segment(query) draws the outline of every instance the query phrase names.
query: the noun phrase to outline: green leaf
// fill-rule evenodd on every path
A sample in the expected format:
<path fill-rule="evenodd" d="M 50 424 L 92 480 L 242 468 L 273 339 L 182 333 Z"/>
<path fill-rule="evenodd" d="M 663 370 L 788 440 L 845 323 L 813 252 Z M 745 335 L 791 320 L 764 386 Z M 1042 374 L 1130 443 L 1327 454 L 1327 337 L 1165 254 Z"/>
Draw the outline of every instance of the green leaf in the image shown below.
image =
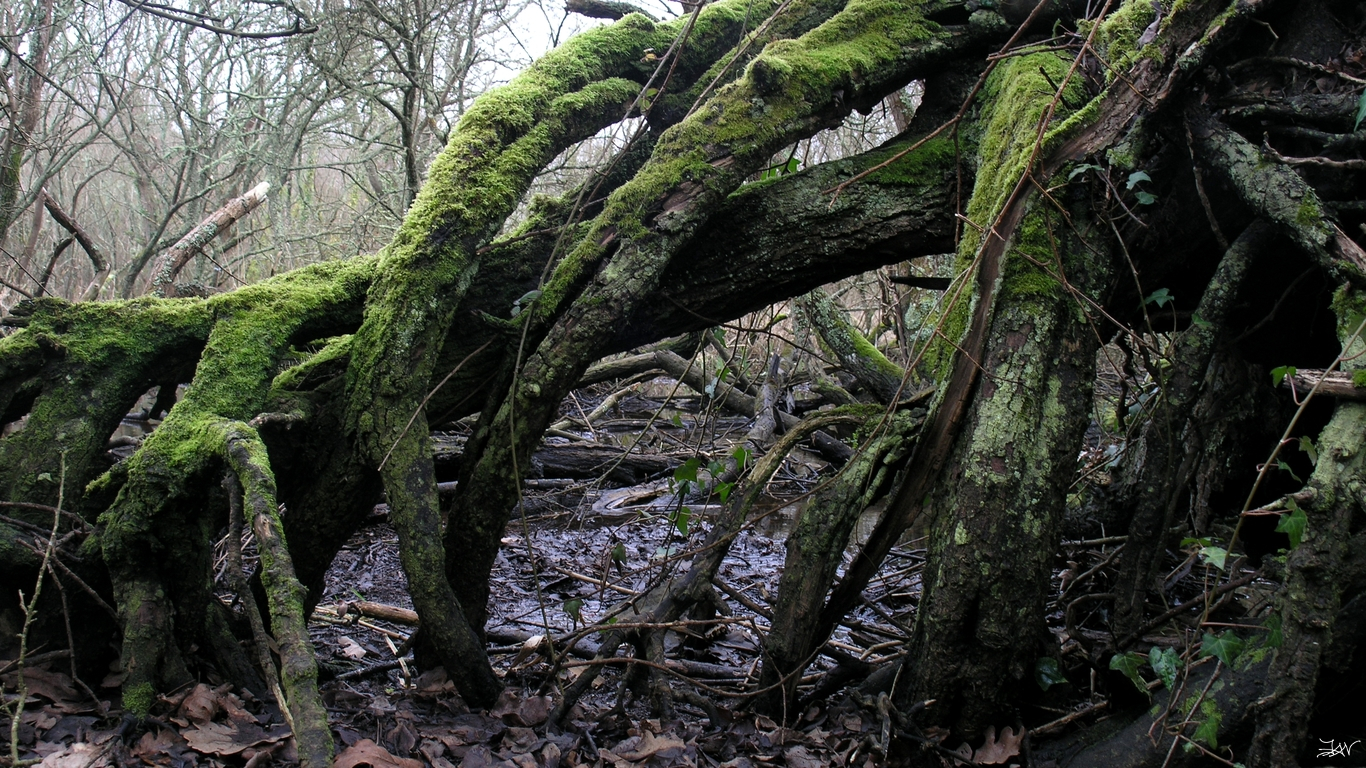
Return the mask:
<path fill-rule="evenodd" d="M 48 472 L 41 472 L 36 477 L 36 481 L 53 482 L 51 474 Z"/>
<path fill-rule="evenodd" d="M 579 598 L 573 598 L 564 602 L 562 606 L 564 612 L 572 618 L 576 622 L 581 621 L 581 609 L 583 605 L 583 600 Z"/>
<path fill-rule="evenodd" d="M 732 455 L 737 463 L 737 469 L 743 469 L 748 465 L 749 461 L 752 456 L 752 452 L 743 447 L 737 447 Z"/>
<path fill-rule="evenodd" d="M 1366 90 L 1362 94 L 1359 98 L 1354 124 L 1353 132 L 1357 131 L 1366 117 Z"/>
<path fill-rule="evenodd" d="M 727 501 L 729 496 L 735 487 L 735 483 L 731 482 L 722 482 L 716 486 L 715 490 L 723 504 Z"/>
<path fill-rule="evenodd" d="M 679 428 L 683 428 L 683 423 L 680 413 L 676 412 L 672 415 L 671 422 L 674 426 Z"/>
<path fill-rule="evenodd" d="M 534 289 L 529 291 L 517 299 L 513 304 L 511 312 L 512 317 L 518 316 L 524 309 L 541 296 L 542 291 Z"/>
<path fill-rule="evenodd" d="M 1289 538 L 1289 548 L 1293 550 L 1299 546 L 1302 541 L 1307 525 L 1307 515 L 1295 502 L 1292 498 L 1286 498 L 1286 504 L 1291 510 L 1289 514 L 1281 516 L 1276 528 L 1276 532 L 1285 533 Z"/>
<path fill-rule="evenodd" d="M 1298 482 L 1303 482 L 1303 480 L 1297 476 L 1290 466 L 1283 460 L 1277 459 L 1277 468 L 1290 474 L 1291 477 Z"/>
<path fill-rule="evenodd" d="M 1236 659 L 1241 655 L 1246 646 L 1244 641 L 1230 630 L 1217 635 L 1206 633 L 1203 638 L 1200 653 L 1202 657 L 1215 657 L 1226 665 L 1231 666 Z"/>
<path fill-rule="evenodd" d="M 800 166 L 800 161 L 795 157 L 790 158 L 785 167 L 785 173 L 793 173 L 797 172 Z"/>
<path fill-rule="evenodd" d="M 1193 314 L 1191 319 L 1192 323 L 1203 330 L 1208 330 L 1214 327 L 1211 322 Z"/>
<path fill-rule="evenodd" d="M 690 482 L 695 483 L 698 479 L 697 474 L 701 464 L 701 458 L 694 457 L 689 459 L 675 469 L 674 476 L 675 480 L 681 482 Z"/>
<path fill-rule="evenodd" d="M 1135 196 L 1139 205 L 1152 205 L 1158 200 L 1157 196 L 1151 193 L 1141 190 L 1135 190 Z"/>
<path fill-rule="evenodd" d="M 714 478 L 722 474 L 726 468 L 724 464 L 715 460 L 709 461 L 707 466 L 709 472 Z"/>
<path fill-rule="evenodd" d="M 1212 541 L 1209 537 L 1193 538 L 1188 538 L 1183 539 L 1179 545 L 1183 548 L 1188 546 L 1195 545 L 1202 547 L 1207 547 L 1211 545 Z"/>
<path fill-rule="evenodd" d="M 1101 166 L 1093 164 L 1082 164 L 1075 167 L 1069 172 L 1068 181 L 1072 181 L 1076 177 L 1088 171 L 1094 170 L 1100 172 L 1104 170 Z"/>
<path fill-rule="evenodd" d="M 692 513 L 689 507 L 684 506 L 674 513 L 670 515 L 670 519 L 674 524 L 680 533 L 685 536 L 688 534 L 689 525 L 692 515 Z"/>
<path fill-rule="evenodd" d="M 1170 691 L 1175 689 L 1176 676 L 1181 666 L 1181 659 L 1174 649 L 1158 647 L 1149 652 L 1149 665 Z"/>
<path fill-rule="evenodd" d="M 1133 190 L 1136 185 L 1144 181 L 1152 181 L 1151 177 L 1145 172 L 1140 170 L 1134 172 L 1129 175 L 1126 185 L 1126 189 Z"/>
<path fill-rule="evenodd" d="M 1199 556 L 1202 561 L 1212 565 L 1221 570 L 1225 570 L 1226 561 L 1228 553 L 1226 549 L 1217 547 L 1204 547 L 1199 551 Z"/>
<path fill-rule="evenodd" d="M 1297 368 L 1293 366 L 1283 366 L 1272 369 L 1271 374 L 1273 383 L 1273 387 L 1279 387 L 1286 376 L 1293 376 L 1297 374 Z"/>
<path fill-rule="evenodd" d="M 1174 300 L 1173 296 L 1167 288 L 1161 288 L 1156 290 L 1144 299 L 1144 304 L 1156 304 L 1159 308 L 1163 307 L 1167 303 Z"/>
<path fill-rule="evenodd" d="M 1066 683 L 1068 679 L 1062 674 L 1057 659 L 1050 657 L 1040 657 L 1037 661 L 1035 667 L 1035 676 L 1036 682 L 1042 690 L 1047 691 L 1052 685 Z"/>
<path fill-rule="evenodd" d="M 611 559 L 618 564 L 625 564 L 627 561 L 627 552 L 622 542 L 617 542 L 611 551 Z"/>
<path fill-rule="evenodd" d="M 1202 701 L 1200 709 L 1205 718 L 1192 736 L 1192 740 L 1202 743 L 1212 750 L 1218 748 L 1217 734 L 1222 723 L 1223 715 L 1214 701 L 1206 699 Z"/>
<path fill-rule="evenodd" d="M 1146 683 L 1139 673 L 1144 661 L 1143 656 L 1133 651 L 1122 654 L 1117 654 L 1111 658 L 1109 668 L 1120 672 L 1134 683 L 1140 692 L 1147 694 L 1147 688 Z"/>
<path fill-rule="evenodd" d="M 1279 613 L 1273 613 L 1265 620 L 1264 625 L 1268 630 L 1265 637 L 1264 645 L 1269 648 L 1279 648 L 1283 642 L 1282 620 Z"/>
<path fill-rule="evenodd" d="M 1299 446 L 1300 450 L 1307 454 L 1310 460 L 1312 465 L 1317 466 L 1318 459 L 1318 455 L 1316 447 L 1313 442 L 1312 438 L 1308 436 L 1302 436 L 1299 440 Z"/>

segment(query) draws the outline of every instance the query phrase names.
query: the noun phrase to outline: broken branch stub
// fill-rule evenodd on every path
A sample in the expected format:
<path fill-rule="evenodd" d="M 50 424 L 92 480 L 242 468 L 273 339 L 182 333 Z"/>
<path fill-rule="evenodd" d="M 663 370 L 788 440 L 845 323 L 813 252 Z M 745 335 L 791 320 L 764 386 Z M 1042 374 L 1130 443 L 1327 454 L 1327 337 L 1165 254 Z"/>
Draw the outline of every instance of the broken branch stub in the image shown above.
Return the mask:
<path fill-rule="evenodd" d="M 176 277 L 188 262 L 216 237 L 261 204 L 265 199 L 270 187 L 269 182 L 262 182 L 243 195 L 230 201 L 208 217 L 159 257 L 153 272 L 151 293 L 163 298 L 175 298 L 175 292 L 172 286 Z"/>

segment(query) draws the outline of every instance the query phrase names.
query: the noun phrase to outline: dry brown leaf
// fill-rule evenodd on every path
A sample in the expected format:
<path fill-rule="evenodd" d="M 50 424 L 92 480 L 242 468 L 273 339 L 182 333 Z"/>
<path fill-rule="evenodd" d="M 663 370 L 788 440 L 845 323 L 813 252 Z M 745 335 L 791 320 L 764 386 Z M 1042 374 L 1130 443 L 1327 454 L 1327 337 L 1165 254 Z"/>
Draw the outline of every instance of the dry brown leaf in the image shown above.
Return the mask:
<path fill-rule="evenodd" d="M 191 722 L 198 724 L 210 722 L 215 718 L 222 708 L 220 696 L 206 684 L 199 683 L 180 704 L 178 712 Z"/>
<path fill-rule="evenodd" d="M 144 734 L 139 740 L 129 751 L 130 755 L 140 758 L 150 764 L 171 764 L 174 757 L 179 757 L 185 750 L 186 743 L 181 737 L 171 730 L 162 728 L 154 733 L 150 731 Z"/>
<path fill-rule="evenodd" d="M 972 759 L 980 764 L 993 765 L 1006 763 L 1009 759 L 1020 754 L 1020 746 L 1025 733 L 1023 728 L 1017 735 L 1010 726 L 1002 728 L 998 739 L 994 726 L 988 726 L 985 736 L 985 744 L 973 753 Z"/>
<path fill-rule="evenodd" d="M 785 764 L 791 768 L 822 768 L 830 764 L 829 760 L 819 758 L 804 746 L 798 745 L 784 750 Z"/>
<path fill-rule="evenodd" d="M 81 697 L 67 674 L 34 667 L 23 669 L 24 683 L 30 696 L 40 696 L 58 705 L 63 711 L 72 711 L 68 705 L 79 704 Z M 18 681 L 18 671 L 13 671 L 0 678 L 8 688 L 16 688 Z"/>
<path fill-rule="evenodd" d="M 673 758 L 679 756 L 686 748 L 685 743 L 680 739 L 669 734 L 657 735 L 647 732 L 641 736 L 636 744 L 630 747 L 630 751 L 621 751 L 616 754 L 623 759 L 634 762 L 657 756 L 664 758 Z M 622 746 L 632 741 L 628 739 Z"/>
<path fill-rule="evenodd" d="M 198 725 L 194 728 L 183 731 L 182 735 L 193 750 L 201 753 L 222 756 L 234 755 L 239 753 L 251 744 L 238 742 L 239 733 L 236 728 L 230 725 L 210 722 Z"/>
<path fill-rule="evenodd" d="M 353 639 L 347 636 L 339 636 L 338 641 L 343 655 L 352 660 L 358 660 L 366 656 L 367 651 L 362 647 Z"/>
<path fill-rule="evenodd" d="M 393 755 L 385 749 L 369 739 L 363 739 L 348 748 L 336 757 L 333 768 L 354 768 L 358 766 L 367 765 L 373 768 L 423 768 L 423 763 L 419 760 L 398 757 Z"/>
<path fill-rule="evenodd" d="M 525 699 L 518 708 L 517 718 L 524 726 L 535 727 L 547 721 L 552 704 L 551 696 L 537 696 Z"/>
<path fill-rule="evenodd" d="M 77 743 L 60 751 L 49 754 L 39 764 L 39 768 L 106 768 L 112 764 L 104 747 L 88 743 Z"/>

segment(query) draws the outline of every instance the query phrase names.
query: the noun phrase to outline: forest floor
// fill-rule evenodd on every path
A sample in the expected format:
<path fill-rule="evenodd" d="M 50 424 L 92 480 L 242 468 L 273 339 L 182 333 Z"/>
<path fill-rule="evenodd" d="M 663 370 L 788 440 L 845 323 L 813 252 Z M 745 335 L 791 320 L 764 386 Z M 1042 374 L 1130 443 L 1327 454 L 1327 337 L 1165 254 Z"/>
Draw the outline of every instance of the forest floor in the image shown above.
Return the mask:
<path fill-rule="evenodd" d="M 822 686 L 842 655 L 883 668 L 899 659 L 913 623 L 925 553 L 916 540 L 897 547 L 803 681 L 801 710 L 786 714 L 787 726 L 745 710 L 758 681 L 762 642 L 784 557 L 784 537 L 802 497 L 836 469 L 813 449 L 796 451 L 769 485 L 763 508 L 730 550 L 715 582 L 729 610 L 706 622 L 681 622 L 665 643 L 677 719 L 662 722 L 623 679 L 624 665 L 612 665 L 573 709 L 563 729 L 547 727 L 554 696 L 589 664 L 598 634 L 590 628 L 607 610 L 688 566 L 689 549 L 704 537 L 711 504 L 676 498 L 670 472 L 632 484 L 579 477 L 555 477 L 553 466 L 539 466 L 495 566 L 487 636 L 494 668 L 508 687 L 490 711 L 469 711 L 440 668 L 419 670 L 404 645 L 416 624 L 385 507 L 342 550 L 328 575 L 327 590 L 310 624 L 338 750 L 337 768 L 439 768 L 497 766 L 870 766 L 883 764 L 890 726 L 883 694 L 895 679 L 861 689 Z M 150 719 L 137 724 L 114 708 L 116 690 L 72 681 L 65 658 L 25 666 L 29 702 L 11 742 L 22 760 L 38 760 L 48 768 L 102 768 L 115 765 L 260 766 L 293 762 L 288 729 L 275 705 L 225 683 L 205 665 L 201 683 L 161 700 Z M 1089 651 L 1108 639 L 1101 602 L 1086 596 L 1104 592 L 1120 536 L 1065 542 L 1057 559 L 1050 623 L 1062 652 L 1034 671 L 1042 692 L 1037 703 L 977 745 L 939 745 L 979 765 L 1025 762 L 1030 743 L 1064 734 L 1112 715 L 1117 676 L 1098 673 Z M 660 408 L 668 385 L 654 382 L 619 403 L 610 420 L 548 440 L 548 447 L 591 442 L 678 465 L 693 455 L 726 456 L 745 436 L 746 420 L 700 412 L 697 397 Z M 1174 604 L 1201 598 L 1201 568 L 1193 551 L 1172 553 L 1167 599 Z M 1194 627 L 1146 636 L 1149 645 L 1193 653 Z M 1228 611 L 1244 616 L 1266 598 L 1268 586 L 1255 584 L 1229 600 Z M 1082 467 L 1108 461 L 1107 445 L 1092 439 Z M 7 691 L 13 688 L 16 672 L 0 660 Z M 584 413 L 593 402 L 566 402 L 566 411 Z M 855 535 L 876 521 L 872 511 Z M 551 659 L 545 637 L 555 640 Z"/>

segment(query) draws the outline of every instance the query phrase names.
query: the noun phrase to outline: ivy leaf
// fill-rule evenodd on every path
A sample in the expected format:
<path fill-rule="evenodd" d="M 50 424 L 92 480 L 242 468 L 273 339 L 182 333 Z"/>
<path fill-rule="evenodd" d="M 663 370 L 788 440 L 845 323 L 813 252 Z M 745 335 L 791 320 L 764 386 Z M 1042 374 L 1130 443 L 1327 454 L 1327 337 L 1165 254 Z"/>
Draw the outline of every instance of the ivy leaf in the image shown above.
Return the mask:
<path fill-rule="evenodd" d="M 517 317 L 521 312 L 542 295 L 542 291 L 534 289 L 527 292 L 516 300 L 513 304 L 511 311 L 511 317 Z"/>
<path fill-rule="evenodd" d="M 674 524 L 680 533 L 685 536 L 688 534 L 689 525 L 692 515 L 692 513 L 689 507 L 684 506 L 671 515 L 670 519 Z"/>
<path fill-rule="evenodd" d="M 1093 164 L 1082 164 L 1075 167 L 1069 172 L 1068 179 L 1069 183 L 1071 181 L 1076 177 L 1088 171 L 1093 170 L 1099 172 L 1104 170 L 1101 166 Z"/>
<path fill-rule="evenodd" d="M 1308 436 L 1302 436 L 1299 440 L 1299 446 L 1300 450 L 1307 454 L 1310 460 L 1312 465 L 1317 466 L 1318 459 L 1318 455 L 1316 447 L 1313 442 L 1312 438 Z"/>
<path fill-rule="evenodd" d="M 1175 690 L 1176 676 L 1181 664 L 1180 656 L 1172 648 L 1154 648 L 1149 654 L 1149 665 L 1162 681 L 1168 690 Z"/>
<path fill-rule="evenodd" d="M 1202 657 L 1214 656 L 1229 667 L 1240 656 L 1245 648 L 1245 642 L 1230 630 L 1217 635 L 1206 633 L 1203 638 L 1200 653 Z"/>
<path fill-rule="evenodd" d="M 1288 376 L 1295 376 L 1297 373 L 1297 368 L 1293 366 L 1283 366 L 1272 369 L 1271 374 L 1273 387 L 1279 387 L 1283 380 Z"/>
<path fill-rule="evenodd" d="M 676 412 L 672 415 L 671 422 L 675 427 L 680 428 L 680 429 L 684 427 L 683 423 L 680 413 Z"/>
<path fill-rule="evenodd" d="M 1147 694 L 1146 683 L 1138 672 L 1143 663 L 1143 657 L 1137 653 L 1131 651 L 1123 654 L 1117 654 L 1111 658 L 1109 669 L 1118 671 L 1133 682 L 1140 692 Z"/>
<path fill-rule="evenodd" d="M 1144 181 L 1152 181 L 1151 177 L 1144 171 L 1135 171 L 1129 175 L 1126 185 L 1126 189 L 1132 191 L 1136 185 Z"/>
<path fill-rule="evenodd" d="M 1154 194 L 1141 190 L 1135 190 L 1135 196 L 1139 205 L 1151 205 L 1155 203 L 1158 198 Z"/>
<path fill-rule="evenodd" d="M 1303 480 L 1297 476 L 1290 466 L 1283 460 L 1277 459 L 1277 468 L 1281 470 L 1289 473 L 1292 478 L 1298 482 L 1303 482 Z"/>
<path fill-rule="evenodd" d="M 1366 121 L 1366 91 L 1364 91 L 1359 99 L 1354 125 L 1353 132 L 1358 131 L 1364 119 Z"/>
<path fill-rule="evenodd" d="M 622 542 L 617 542 L 611 551 L 611 558 L 615 563 L 624 565 L 627 561 L 627 552 Z"/>
<path fill-rule="evenodd" d="M 800 166 L 800 161 L 795 157 L 791 157 L 788 161 L 785 167 L 785 172 L 790 174 L 797 172 Z"/>
<path fill-rule="evenodd" d="M 1291 498 L 1287 498 L 1286 503 L 1292 512 L 1281 517 L 1274 531 L 1284 533 L 1289 537 L 1290 549 L 1296 549 L 1302 541 L 1307 525 L 1307 515 Z"/>
<path fill-rule="evenodd" d="M 1203 330 L 1208 330 L 1214 327 L 1211 322 L 1193 314 L 1191 319 L 1192 323 Z"/>
<path fill-rule="evenodd" d="M 1166 303 L 1175 300 L 1169 289 L 1165 288 L 1161 288 L 1156 290 L 1144 299 L 1144 304 L 1156 304 L 1159 308 L 1164 307 Z"/>
<path fill-rule="evenodd" d="M 1035 667 L 1035 676 L 1036 682 L 1042 690 L 1047 691 L 1052 685 L 1066 683 L 1068 679 L 1062 674 L 1057 659 L 1050 657 L 1040 657 L 1037 661 Z"/>
<path fill-rule="evenodd" d="M 739 469 L 744 469 L 747 465 L 753 453 L 744 447 L 737 447 L 732 455 L 736 462 Z"/>
<path fill-rule="evenodd" d="M 572 618 L 576 622 L 581 622 L 581 611 L 583 604 L 583 600 L 579 598 L 573 598 L 564 602 L 562 606 L 564 612 Z"/>
<path fill-rule="evenodd" d="M 735 483 L 729 482 L 722 482 L 716 486 L 715 490 L 723 504 L 727 501 L 729 496 L 735 487 Z"/>
<path fill-rule="evenodd" d="M 1203 547 L 1200 551 L 1199 556 L 1201 560 L 1209 564 L 1213 565 L 1221 571 L 1225 569 L 1226 561 L 1228 553 L 1226 549 L 1218 547 Z"/>
<path fill-rule="evenodd" d="M 1180 544 L 1182 548 L 1193 545 L 1204 547 L 1210 546 L 1212 542 L 1210 538 L 1206 537 L 1196 538 L 1192 538 L 1188 537 L 1183 539 Z"/>
<path fill-rule="evenodd" d="M 687 460 L 674 471 L 674 479 L 679 482 L 686 482 L 695 483 L 698 479 L 697 472 L 701 465 L 701 458 L 694 457 Z"/>
<path fill-rule="evenodd" d="M 1203 743 L 1211 749 L 1218 749 L 1217 735 L 1222 723 L 1223 715 L 1215 702 L 1208 699 L 1202 702 L 1200 709 L 1205 718 L 1192 736 L 1192 740 Z"/>
<path fill-rule="evenodd" d="M 1282 622 L 1280 614 L 1272 613 L 1263 624 L 1268 629 L 1264 643 L 1267 648 L 1279 648 L 1283 642 Z"/>

